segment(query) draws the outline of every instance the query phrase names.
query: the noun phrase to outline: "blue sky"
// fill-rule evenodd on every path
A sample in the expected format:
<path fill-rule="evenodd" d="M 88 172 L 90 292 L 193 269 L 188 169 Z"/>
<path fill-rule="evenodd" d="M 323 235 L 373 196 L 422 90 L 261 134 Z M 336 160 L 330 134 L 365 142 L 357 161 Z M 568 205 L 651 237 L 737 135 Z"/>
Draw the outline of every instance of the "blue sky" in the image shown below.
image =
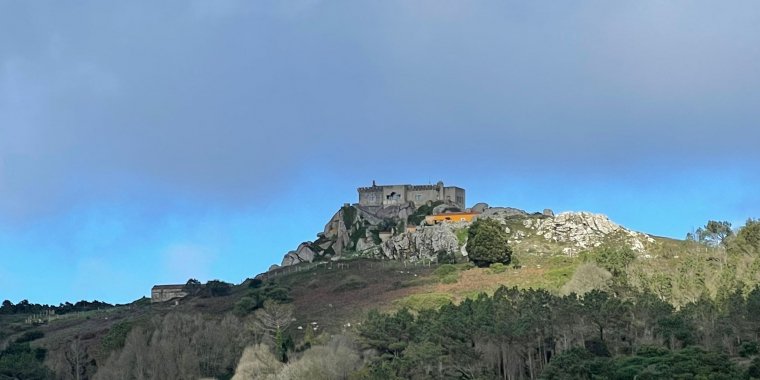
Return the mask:
<path fill-rule="evenodd" d="M 356 201 L 355 187 L 371 183 L 426 183 L 440 180 L 467 188 L 469 204 L 479 201 L 531 210 L 586 210 L 603 213 L 625 226 L 658 235 L 680 237 L 712 218 L 740 224 L 749 217 L 760 217 L 760 127 L 760 6 L 756 2 L 660 1 L 615 2 L 605 1 L 537 2 L 487 1 L 273 1 L 198 0 L 157 2 L 0 2 L 0 299 L 53 303 L 83 299 L 125 303 L 148 294 L 152 284 L 182 282 L 191 277 L 239 282 L 264 270 L 301 241 L 312 239 L 342 203 Z"/>

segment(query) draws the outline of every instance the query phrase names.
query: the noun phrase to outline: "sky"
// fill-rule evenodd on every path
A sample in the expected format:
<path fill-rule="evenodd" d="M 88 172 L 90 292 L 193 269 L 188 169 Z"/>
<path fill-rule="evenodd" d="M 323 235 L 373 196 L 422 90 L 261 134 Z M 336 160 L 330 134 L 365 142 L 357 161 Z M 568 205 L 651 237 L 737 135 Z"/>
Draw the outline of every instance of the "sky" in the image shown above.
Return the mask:
<path fill-rule="evenodd" d="M 760 3 L 754 1 L 459 1 L 185 0 L 181 1 L 77 2 L 0 0 L 0 299 L 55 304 L 82 299 L 124 303 L 149 295 L 151 285 L 215 279 L 238 283 L 265 270 L 302 241 L 312 240 L 342 203 L 357 201 L 356 187 L 370 184 L 433 183 L 439 181 L 466 188 L 468 205 L 479 202 L 534 211 L 586 210 L 604 214 L 628 228 L 677 239 L 713 218 L 741 225 L 748 218 L 760 216 Z"/>

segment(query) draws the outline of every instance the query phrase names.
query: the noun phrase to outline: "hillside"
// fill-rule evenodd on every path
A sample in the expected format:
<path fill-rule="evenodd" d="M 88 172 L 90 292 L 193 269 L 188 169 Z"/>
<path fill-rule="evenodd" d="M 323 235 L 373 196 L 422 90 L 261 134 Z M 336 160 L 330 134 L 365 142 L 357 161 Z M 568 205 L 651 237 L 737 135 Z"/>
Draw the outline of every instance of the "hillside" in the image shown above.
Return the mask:
<path fill-rule="evenodd" d="M 316 241 L 302 243 L 297 251 L 286 254 L 284 265 L 217 293 L 200 293 L 183 298 L 177 303 L 151 303 L 146 299 L 105 310 L 96 310 L 63 316 L 38 324 L 28 324 L 24 315 L 0 315 L 0 347 L 7 351 L 25 341 L 31 351 L 6 358 L 23 359 L 30 368 L 41 354 L 50 374 L 38 373 L 29 378 L 78 378 L 111 379 L 128 372 L 137 378 L 231 378 L 241 357 L 246 358 L 262 344 L 291 359 L 289 366 L 274 361 L 266 368 L 274 374 L 305 363 L 318 347 L 341 347 L 360 359 L 344 365 L 359 370 L 363 362 L 377 364 L 384 348 L 368 338 L 367 323 L 378 318 L 373 309 L 390 316 L 401 309 L 422 316 L 443 306 L 485 302 L 481 294 L 500 298 L 506 288 L 527 291 L 522 297 L 533 297 L 532 289 L 541 289 L 558 301 L 587 297 L 600 290 L 632 305 L 651 294 L 657 302 L 686 310 L 702 300 L 714 300 L 716 321 L 725 302 L 738 294 L 750 294 L 760 279 L 760 263 L 754 243 L 740 236 L 720 246 L 657 237 L 623 228 L 601 215 L 586 213 L 528 213 L 517 209 L 481 207 L 481 217 L 497 220 L 508 234 L 512 253 L 511 264 L 477 268 L 467 261 L 468 221 L 407 228 L 408 221 L 432 214 L 435 206 L 423 209 L 403 208 L 387 210 L 383 217 L 354 206 L 345 206 L 337 212 Z M 648 342 L 672 349 L 689 346 L 691 341 L 663 335 L 644 323 Z M 713 337 L 700 337 L 701 347 L 736 357 L 745 340 L 713 345 Z M 553 348 L 559 353 L 587 343 L 585 318 L 579 318 L 573 345 Z M 616 340 L 602 342 L 616 355 L 634 355 Z M 265 322 L 275 320 L 277 310 L 287 317 L 273 336 Z M 550 358 L 545 355 L 541 366 L 523 364 L 531 377 L 546 369 Z M 390 356 L 387 363 L 401 377 L 404 372 Z M 622 337 L 630 331 L 610 326 L 611 332 Z M 443 264 L 440 259 L 454 260 L 455 264 Z M 402 350 L 391 349 L 393 355 L 402 355 Z M 736 359 L 742 368 L 750 362 Z M 447 306 L 441 313 L 453 311 Z"/>

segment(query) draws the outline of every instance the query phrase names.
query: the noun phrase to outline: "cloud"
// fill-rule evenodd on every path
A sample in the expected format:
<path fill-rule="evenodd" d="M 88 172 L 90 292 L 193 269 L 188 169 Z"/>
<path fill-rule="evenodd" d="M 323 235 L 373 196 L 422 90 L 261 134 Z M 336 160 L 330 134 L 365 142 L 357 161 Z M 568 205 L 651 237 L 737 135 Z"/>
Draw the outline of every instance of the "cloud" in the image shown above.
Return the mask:
<path fill-rule="evenodd" d="M 617 177 L 656 170 L 670 171 L 691 165 L 716 168 L 726 161 L 741 163 L 760 158 L 754 146 L 760 135 L 754 124 L 759 116 L 760 76 L 754 65 L 760 58 L 760 28 L 756 3 L 738 2 L 723 8 L 707 2 L 674 5 L 651 1 L 627 4 L 590 2 L 550 6 L 512 2 L 466 4 L 446 1 L 344 3 L 301 0 L 257 2 L 223 1 L 49 4 L 5 3 L 0 9 L 0 223 L 15 223 L 67 212 L 81 204 L 124 199 L 194 199 L 201 203 L 233 208 L 263 204 L 293 184 L 297 173 L 308 170 L 387 176 L 439 170 L 441 159 L 429 159 L 438 150 L 456 146 L 463 154 L 447 160 L 448 170 L 507 176 L 505 171 L 586 177 Z"/>

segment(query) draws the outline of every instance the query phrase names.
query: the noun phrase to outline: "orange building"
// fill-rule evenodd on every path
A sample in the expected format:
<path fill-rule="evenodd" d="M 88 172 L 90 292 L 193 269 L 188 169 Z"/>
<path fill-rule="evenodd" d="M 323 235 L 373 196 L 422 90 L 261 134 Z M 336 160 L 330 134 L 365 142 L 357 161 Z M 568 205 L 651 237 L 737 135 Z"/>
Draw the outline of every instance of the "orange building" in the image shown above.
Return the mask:
<path fill-rule="evenodd" d="M 450 213 L 445 213 L 426 216 L 425 221 L 426 225 L 432 225 L 440 223 L 453 222 L 472 222 L 474 217 L 481 213 L 469 212 L 452 212 Z"/>

